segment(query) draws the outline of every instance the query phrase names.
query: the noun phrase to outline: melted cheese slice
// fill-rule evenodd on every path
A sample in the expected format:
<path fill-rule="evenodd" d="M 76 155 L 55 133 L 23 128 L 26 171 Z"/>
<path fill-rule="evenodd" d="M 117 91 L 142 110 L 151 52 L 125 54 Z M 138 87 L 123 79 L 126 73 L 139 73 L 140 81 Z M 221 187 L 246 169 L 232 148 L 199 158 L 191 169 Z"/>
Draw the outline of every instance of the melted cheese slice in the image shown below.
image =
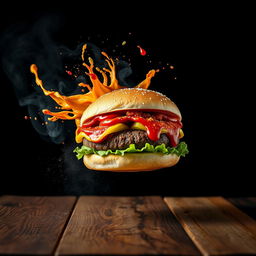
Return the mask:
<path fill-rule="evenodd" d="M 143 130 L 146 131 L 146 127 L 142 124 L 138 122 L 135 122 L 131 127 L 131 129 Z M 181 128 L 179 131 L 179 139 L 183 137 L 184 137 L 184 133 Z M 167 130 L 166 129 L 162 129 L 161 132 L 162 133 L 167 133 Z"/>
<path fill-rule="evenodd" d="M 118 132 L 124 130 L 129 129 L 130 128 L 126 125 L 122 123 L 121 123 L 111 126 L 100 135 L 97 139 L 97 141 L 100 140 L 106 136 L 112 133 Z M 81 143 L 83 139 L 84 138 L 85 138 L 89 141 L 95 142 L 90 138 L 90 137 L 83 132 L 81 132 L 75 136 L 77 137 L 75 138 L 77 143 Z"/>

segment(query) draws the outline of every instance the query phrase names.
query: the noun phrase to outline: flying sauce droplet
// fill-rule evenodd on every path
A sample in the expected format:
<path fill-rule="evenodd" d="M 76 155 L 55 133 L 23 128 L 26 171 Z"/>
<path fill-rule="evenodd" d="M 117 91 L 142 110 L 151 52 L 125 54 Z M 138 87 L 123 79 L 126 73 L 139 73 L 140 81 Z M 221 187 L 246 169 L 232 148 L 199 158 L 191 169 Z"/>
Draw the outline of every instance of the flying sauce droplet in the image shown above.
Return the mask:
<path fill-rule="evenodd" d="M 66 72 L 68 75 L 72 75 L 73 73 L 70 71 L 66 70 Z"/>
<path fill-rule="evenodd" d="M 144 56 L 147 54 L 145 49 L 144 49 L 140 46 L 138 45 L 137 47 L 139 48 L 140 52 L 141 55 Z"/>

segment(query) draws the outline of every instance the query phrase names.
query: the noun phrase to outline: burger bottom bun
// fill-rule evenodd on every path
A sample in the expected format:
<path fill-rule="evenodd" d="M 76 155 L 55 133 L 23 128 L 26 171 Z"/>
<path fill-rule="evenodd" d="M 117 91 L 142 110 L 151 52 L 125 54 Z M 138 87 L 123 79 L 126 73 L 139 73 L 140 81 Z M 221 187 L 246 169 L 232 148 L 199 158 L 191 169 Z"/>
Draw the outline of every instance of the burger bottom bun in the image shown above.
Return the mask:
<path fill-rule="evenodd" d="M 161 153 L 130 153 L 123 156 L 117 155 L 100 156 L 96 154 L 84 155 L 83 161 L 86 167 L 93 170 L 109 171 L 116 172 L 128 172 L 149 171 L 169 167 L 173 166 L 178 162 L 180 157 L 175 154 L 170 154 L 166 155 Z"/>

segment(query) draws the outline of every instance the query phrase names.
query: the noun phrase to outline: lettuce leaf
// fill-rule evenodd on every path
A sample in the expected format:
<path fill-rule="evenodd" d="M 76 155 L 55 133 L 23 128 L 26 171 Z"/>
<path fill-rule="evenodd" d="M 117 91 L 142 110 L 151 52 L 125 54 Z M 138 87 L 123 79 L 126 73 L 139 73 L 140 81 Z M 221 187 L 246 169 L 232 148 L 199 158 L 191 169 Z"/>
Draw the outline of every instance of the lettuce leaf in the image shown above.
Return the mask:
<path fill-rule="evenodd" d="M 154 146 L 148 143 L 146 143 L 144 147 L 140 149 L 136 148 L 135 144 L 130 144 L 129 147 L 123 150 L 118 150 L 118 149 L 113 151 L 111 150 L 104 150 L 106 151 L 100 150 L 96 150 L 92 148 L 86 146 L 76 147 L 73 152 L 76 153 L 77 158 L 80 159 L 85 155 L 90 154 L 97 154 L 101 156 L 106 156 L 110 154 L 121 155 L 123 156 L 124 154 L 129 153 L 157 153 L 155 152 L 166 154 L 176 154 L 176 155 L 185 157 L 185 155 L 189 153 L 187 145 L 185 142 L 181 142 L 175 147 L 166 147 L 165 144 L 157 145 L 159 146 Z"/>

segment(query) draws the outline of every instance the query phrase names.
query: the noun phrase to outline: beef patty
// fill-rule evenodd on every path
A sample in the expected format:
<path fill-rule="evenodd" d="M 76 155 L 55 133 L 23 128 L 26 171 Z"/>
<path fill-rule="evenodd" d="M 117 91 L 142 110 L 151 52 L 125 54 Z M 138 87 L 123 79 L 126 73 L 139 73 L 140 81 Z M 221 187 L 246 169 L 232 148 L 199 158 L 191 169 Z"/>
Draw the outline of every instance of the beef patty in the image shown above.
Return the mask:
<path fill-rule="evenodd" d="M 120 149 L 124 149 L 128 148 L 130 144 L 136 144 L 136 148 L 140 148 L 144 147 L 145 143 L 148 143 L 155 146 L 158 145 L 165 144 L 167 147 L 169 144 L 169 140 L 166 134 L 161 134 L 159 140 L 155 141 L 150 140 L 147 135 L 146 131 L 138 130 L 126 130 L 111 134 L 108 138 L 101 143 L 97 143 L 91 142 L 87 140 L 84 137 L 83 141 L 83 145 L 98 150 L 105 150 L 112 149 L 110 150 Z"/>

